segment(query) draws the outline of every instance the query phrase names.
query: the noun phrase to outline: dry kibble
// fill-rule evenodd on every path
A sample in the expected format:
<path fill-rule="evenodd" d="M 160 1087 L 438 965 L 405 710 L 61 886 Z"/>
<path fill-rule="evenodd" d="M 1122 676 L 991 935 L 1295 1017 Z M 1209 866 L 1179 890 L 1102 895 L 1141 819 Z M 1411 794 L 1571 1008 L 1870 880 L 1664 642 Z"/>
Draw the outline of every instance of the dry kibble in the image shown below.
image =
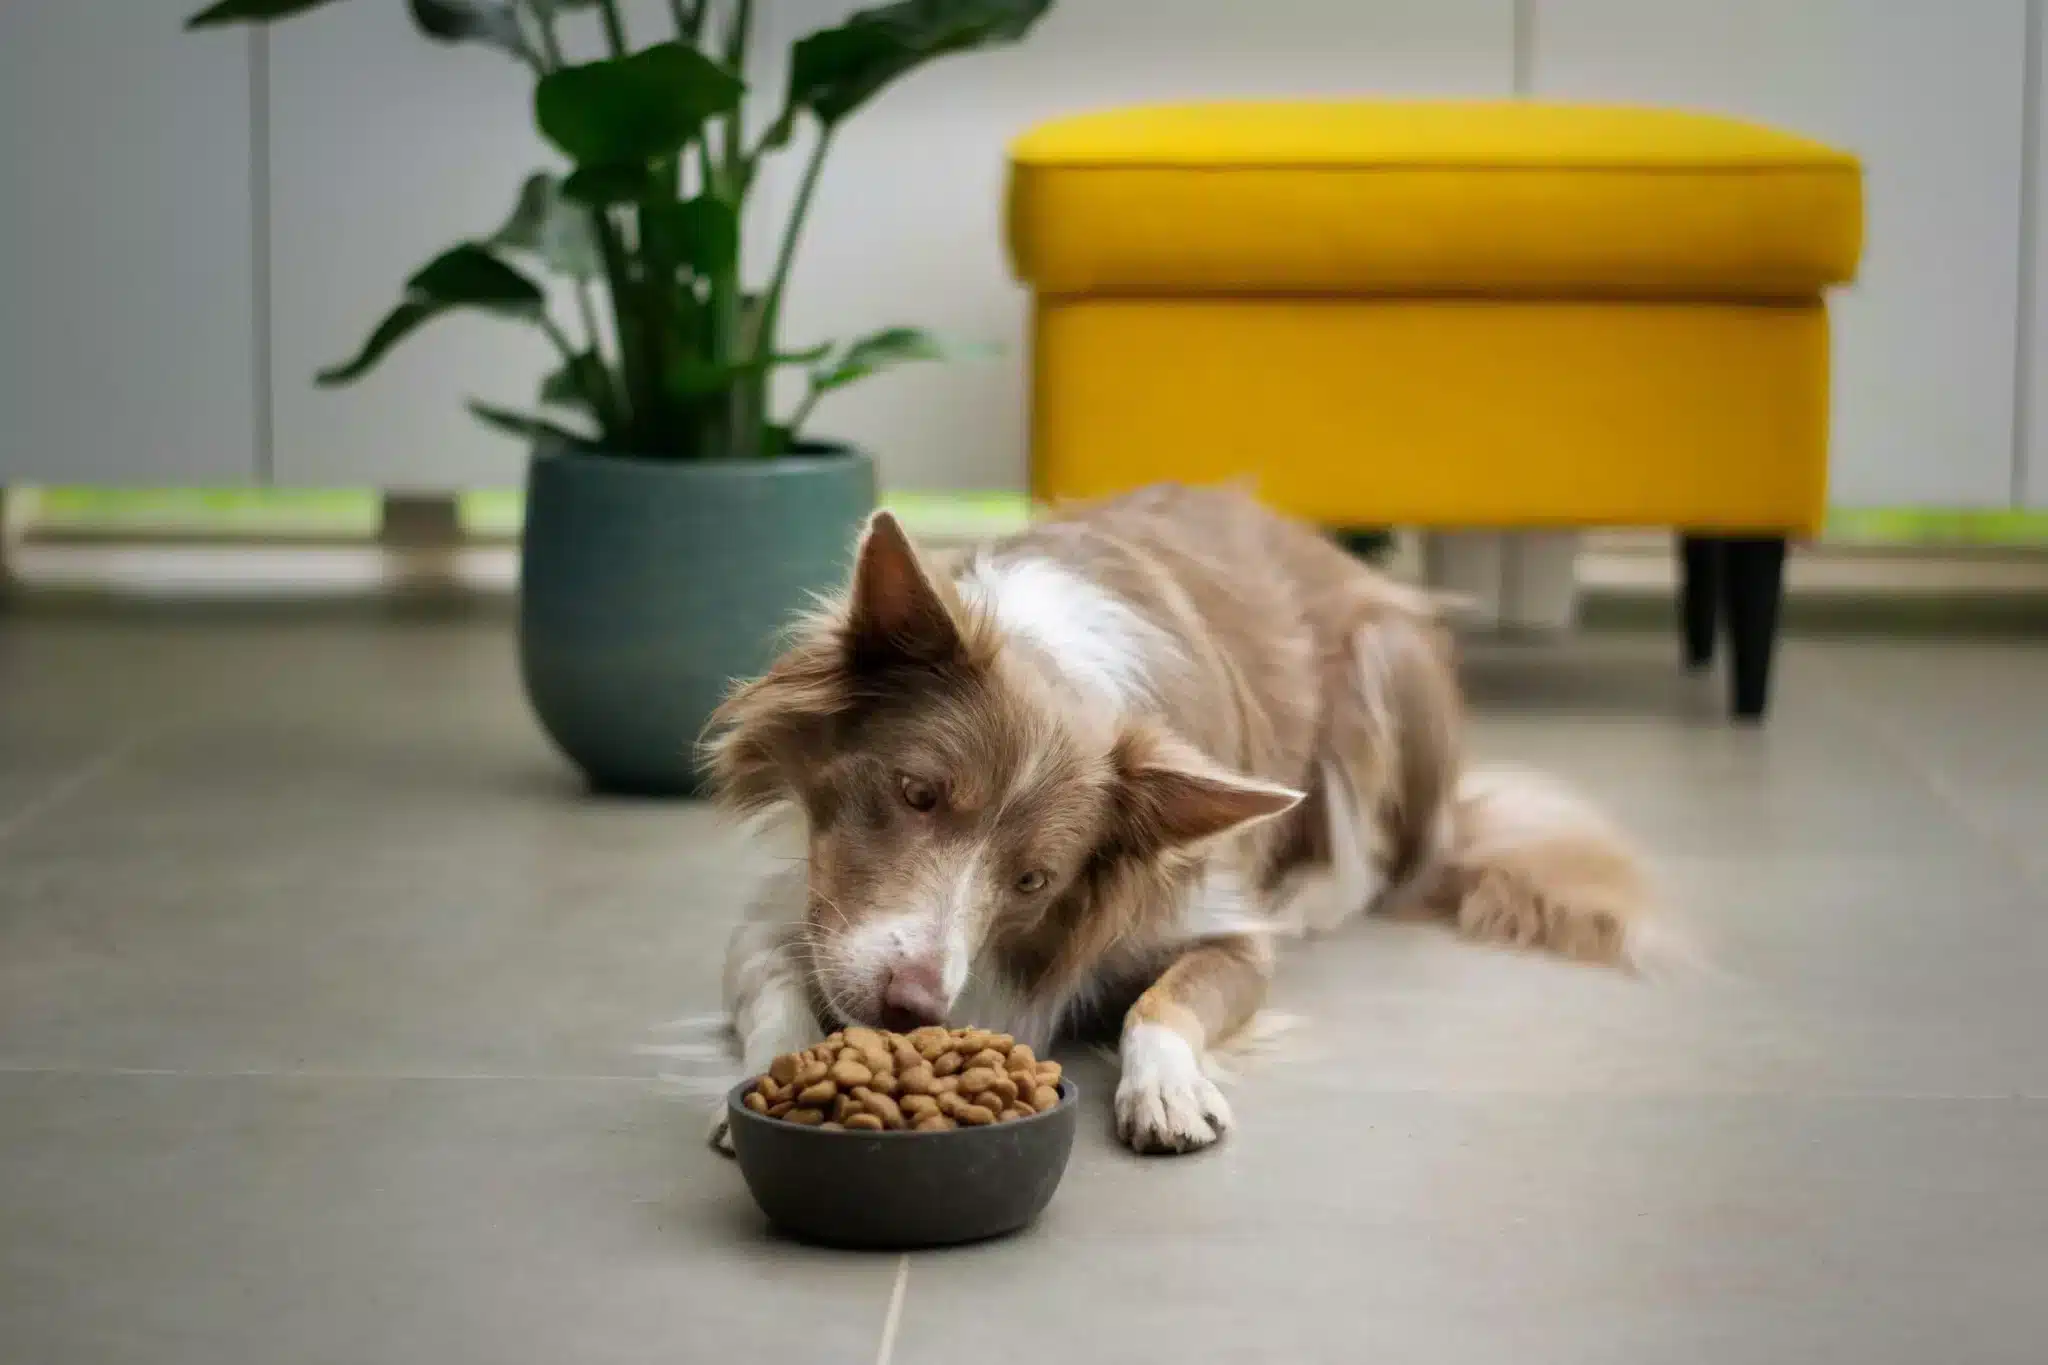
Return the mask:
<path fill-rule="evenodd" d="M 1058 1106 L 1060 1069 L 1008 1035 L 983 1029 L 927 1026 L 902 1034 L 861 1027 L 846 1028 L 805 1049 L 777 1056 L 742 1096 L 742 1103 L 756 1114 L 834 1131 L 937 1131 L 1015 1121 Z"/>

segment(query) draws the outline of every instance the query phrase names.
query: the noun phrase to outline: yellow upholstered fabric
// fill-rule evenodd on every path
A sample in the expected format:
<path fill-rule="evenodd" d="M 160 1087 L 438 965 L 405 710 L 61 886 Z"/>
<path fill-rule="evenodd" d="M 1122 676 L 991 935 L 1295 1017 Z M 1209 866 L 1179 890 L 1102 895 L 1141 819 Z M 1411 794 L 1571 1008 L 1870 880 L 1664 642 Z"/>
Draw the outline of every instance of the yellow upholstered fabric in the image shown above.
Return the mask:
<path fill-rule="evenodd" d="M 1503 299 L 1238 300 L 1042 299 L 1037 309 L 1033 383 L 1033 491 L 1049 500 L 1102 496 L 1163 479 L 1202 483 L 1249 476 L 1274 506 L 1327 525 L 1491 527 L 1635 525 L 1803 534 L 1817 531 L 1824 515 L 1828 410 L 1828 326 L 1823 305 Z"/>
<path fill-rule="evenodd" d="M 1808 140 L 1728 119 L 1658 110 L 1497 103 L 1296 102 L 1140 108 L 1064 119 L 1028 132 L 1013 145 L 1008 228 L 1016 271 L 1042 295 L 1513 294 L 1620 297 L 1805 298 L 1852 276 L 1862 243 L 1861 176 L 1854 157 Z"/>

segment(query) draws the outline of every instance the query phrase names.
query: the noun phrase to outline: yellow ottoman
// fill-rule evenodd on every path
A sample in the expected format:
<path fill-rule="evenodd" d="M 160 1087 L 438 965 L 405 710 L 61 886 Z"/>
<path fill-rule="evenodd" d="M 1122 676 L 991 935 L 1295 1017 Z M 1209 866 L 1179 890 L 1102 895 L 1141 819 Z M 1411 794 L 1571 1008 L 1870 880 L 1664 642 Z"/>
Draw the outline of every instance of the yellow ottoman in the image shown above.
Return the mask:
<path fill-rule="evenodd" d="M 1202 482 L 1250 475 L 1273 505 L 1328 525 L 1493 528 L 1660 526 L 1686 531 L 1688 658 L 1707 663 L 1721 611 L 1731 627 L 1735 712 L 1753 718 L 1764 709 L 1786 539 L 1817 532 L 1825 509 L 1829 351 L 1824 289 L 1853 277 L 1861 246 L 1861 172 L 1853 157 L 1808 140 L 1732 120 L 1656 110 L 1493 103 L 1285 103 L 1138 108 L 1064 119 L 1029 132 L 1013 145 L 1008 230 L 1016 273 L 1034 289 L 1032 485 L 1041 499 L 1088 498 L 1163 479 Z"/>

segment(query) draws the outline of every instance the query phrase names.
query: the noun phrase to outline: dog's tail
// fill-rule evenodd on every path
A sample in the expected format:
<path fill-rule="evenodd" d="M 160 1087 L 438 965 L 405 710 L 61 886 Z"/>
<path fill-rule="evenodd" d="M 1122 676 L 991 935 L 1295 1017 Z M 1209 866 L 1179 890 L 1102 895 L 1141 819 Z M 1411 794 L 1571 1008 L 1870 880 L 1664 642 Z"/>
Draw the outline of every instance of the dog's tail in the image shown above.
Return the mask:
<path fill-rule="evenodd" d="M 1468 771 L 1458 782 L 1446 844 L 1433 865 L 1423 870 L 1409 902 L 1425 914 L 1446 919 L 1472 940 L 1550 951 L 1577 960 L 1641 969 L 1665 958 L 1677 944 L 1667 925 L 1656 914 L 1656 898 L 1647 868 L 1623 833 L 1589 802 L 1553 779 L 1528 771 L 1496 768 Z"/>

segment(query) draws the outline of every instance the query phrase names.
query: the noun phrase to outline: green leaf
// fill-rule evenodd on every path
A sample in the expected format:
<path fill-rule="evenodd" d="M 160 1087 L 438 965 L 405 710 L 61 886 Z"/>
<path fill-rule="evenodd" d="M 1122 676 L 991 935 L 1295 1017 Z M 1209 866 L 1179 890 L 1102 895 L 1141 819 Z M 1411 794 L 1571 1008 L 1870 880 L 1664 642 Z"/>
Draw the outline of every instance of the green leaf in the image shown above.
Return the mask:
<path fill-rule="evenodd" d="M 525 253 L 536 257 L 553 272 L 576 280 L 589 280 L 602 273 L 601 256 L 587 208 L 563 200 L 559 183 L 547 173 L 534 173 L 523 184 L 513 208 L 502 226 L 486 240 L 485 245 Z"/>
<path fill-rule="evenodd" d="M 950 344 L 924 330 L 908 327 L 891 327 L 872 333 L 849 344 L 826 364 L 813 371 L 811 384 L 820 394 L 842 388 L 885 370 L 909 363 L 966 358 L 990 353 L 992 348 Z"/>
<path fill-rule="evenodd" d="M 416 27 L 427 36 L 445 43 L 475 42 L 497 48 L 537 67 L 539 59 L 527 41 L 513 7 L 499 0 L 407 0 Z"/>
<path fill-rule="evenodd" d="M 478 244 L 463 244 L 440 254 L 406 283 L 406 297 L 381 320 L 354 359 L 317 373 L 315 382 L 326 388 L 353 382 L 374 367 L 391 348 L 427 323 L 450 311 L 470 307 L 511 316 L 537 317 L 545 301 L 539 287 Z"/>
<path fill-rule="evenodd" d="M 644 206 L 641 212 L 642 231 L 653 241 L 662 258 L 691 268 L 698 275 L 707 276 L 729 270 L 737 257 L 739 230 L 737 217 L 731 206 L 713 196 L 702 196 L 686 201 L 664 201 Z"/>
<path fill-rule="evenodd" d="M 290 17 L 320 7 L 331 0 L 223 0 L 189 17 L 185 25 L 188 30 L 242 23 L 261 23 Z"/>
<path fill-rule="evenodd" d="M 792 48 L 789 103 L 811 109 L 825 125 L 834 125 L 897 79 L 938 57 L 1016 41 L 1024 36 L 1050 8 L 1052 0 L 900 0 L 853 14 L 837 28 L 813 33 Z"/>
<path fill-rule="evenodd" d="M 577 449 L 593 449 L 596 443 L 589 435 L 576 432 L 541 417 L 500 408 L 473 400 L 467 404 L 470 412 L 486 425 L 502 432 L 540 443 L 559 443 Z"/>
<path fill-rule="evenodd" d="M 582 206 L 597 207 L 638 201 L 652 192 L 653 179 L 648 167 L 644 163 L 617 165 L 586 165 L 574 170 L 562 183 L 560 191 L 564 198 Z"/>
<path fill-rule="evenodd" d="M 601 166 L 651 162 L 673 156 L 696 136 L 706 120 L 736 108 L 745 88 L 743 82 L 696 49 L 670 42 L 624 57 L 562 68 L 543 77 L 535 91 L 535 115 L 542 133 L 578 166 Z"/>
<path fill-rule="evenodd" d="M 581 407 L 600 419 L 606 408 L 611 377 L 602 359 L 594 352 L 583 352 L 543 379 L 538 400 L 547 405 Z"/>
<path fill-rule="evenodd" d="M 430 302 L 418 299 L 407 299 L 399 304 L 379 323 L 356 356 L 348 362 L 322 370 L 316 376 L 316 383 L 323 387 L 334 387 L 354 382 L 376 365 L 386 352 L 418 328 L 451 309 L 452 305 Z"/>
<path fill-rule="evenodd" d="M 775 368 L 815 365 L 833 351 L 829 343 L 799 352 L 779 353 L 764 359 L 754 359 L 722 364 L 708 361 L 700 355 L 681 355 L 672 360 L 665 377 L 667 390 L 672 396 L 692 400 L 723 392 L 735 384 L 761 375 Z"/>
<path fill-rule="evenodd" d="M 515 312 L 538 311 L 545 301 L 541 287 L 477 243 L 464 243 L 440 254 L 406 282 L 407 293 L 429 302 Z"/>

